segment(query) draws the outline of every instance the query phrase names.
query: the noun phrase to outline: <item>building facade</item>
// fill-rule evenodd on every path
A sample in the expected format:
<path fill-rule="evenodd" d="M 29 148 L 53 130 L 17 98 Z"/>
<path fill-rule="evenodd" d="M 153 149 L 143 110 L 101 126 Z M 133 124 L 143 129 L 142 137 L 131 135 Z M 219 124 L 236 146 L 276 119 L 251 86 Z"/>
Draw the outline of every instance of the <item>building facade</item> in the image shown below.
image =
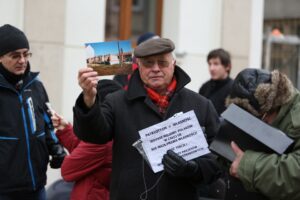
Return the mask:
<path fill-rule="evenodd" d="M 225 48 L 231 53 L 233 68 L 231 73 L 233 77 L 242 69 L 246 67 L 260 67 L 261 63 L 262 44 L 263 12 L 264 0 L 167 0 L 148 1 L 144 0 L 59 0 L 0 0 L 0 25 L 10 23 L 25 31 L 29 39 L 33 56 L 31 62 L 32 70 L 41 72 L 41 78 L 49 94 L 53 107 L 70 121 L 72 121 L 72 107 L 80 91 L 77 81 L 77 73 L 80 68 L 86 65 L 86 55 L 83 43 L 117 39 L 130 39 L 135 43 L 137 36 L 143 32 L 152 31 L 163 37 L 170 38 L 175 42 L 176 48 L 177 63 L 191 76 L 192 80 L 188 87 L 197 92 L 202 83 L 209 79 L 209 74 L 206 59 L 208 52 L 215 48 Z M 49 184 L 59 176 L 59 171 L 49 171 Z"/>

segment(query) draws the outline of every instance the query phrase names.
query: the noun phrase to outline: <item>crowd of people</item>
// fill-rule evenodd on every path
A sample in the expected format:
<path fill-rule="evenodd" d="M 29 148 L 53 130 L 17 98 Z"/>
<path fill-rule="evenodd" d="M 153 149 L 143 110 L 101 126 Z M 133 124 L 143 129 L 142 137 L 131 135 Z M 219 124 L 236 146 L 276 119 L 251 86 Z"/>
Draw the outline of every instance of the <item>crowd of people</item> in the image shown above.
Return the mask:
<path fill-rule="evenodd" d="M 229 76 L 232 66 L 229 52 L 223 49 L 215 49 L 208 53 L 207 62 L 211 79 L 202 85 L 198 93 L 186 88 L 187 84 L 192 81 L 188 74 L 178 65 L 174 56 L 175 44 L 169 39 L 159 37 L 152 33 L 148 33 L 140 37 L 134 52 L 133 74 L 126 76 L 118 76 L 113 80 L 99 80 L 98 74 L 92 68 L 84 67 L 78 71 L 78 83 L 82 90 L 75 103 L 73 110 L 74 116 L 73 125 L 53 110 L 46 106 L 49 100 L 45 89 L 36 72 L 31 72 L 29 60 L 31 54 L 28 39 L 22 31 L 11 25 L 2 25 L 0 29 L 0 109 L 2 114 L 0 120 L 0 200 L 37 200 L 70 198 L 72 200 L 180 200 L 184 199 L 191 200 L 245 200 L 249 199 L 300 200 L 300 127 L 300 95 L 287 76 L 276 70 L 271 72 L 259 69 L 246 68 L 239 73 L 234 80 Z M 294 141 L 288 150 L 281 155 L 274 153 L 243 149 L 232 140 L 231 147 L 236 156 L 232 163 L 224 160 L 212 152 L 187 161 L 175 150 L 166 150 L 161 162 L 164 170 L 155 173 L 141 154 L 132 145 L 140 138 L 139 131 L 153 125 L 161 123 L 182 112 L 194 111 L 197 120 L 201 126 L 208 144 L 212 142 L 217 134 L 225 134 L 219 131 L 222 119 L 220 115 L 232 102 L 265 123 L 283 132 Z M 56 195 L 54 187 L 46 194 L 46 174 L 48 162 L 52 168 L 61 168 L 62 185 L 71 182 L 70 189 Z M 68 156 L 63 148 L 69 152 Z"/>

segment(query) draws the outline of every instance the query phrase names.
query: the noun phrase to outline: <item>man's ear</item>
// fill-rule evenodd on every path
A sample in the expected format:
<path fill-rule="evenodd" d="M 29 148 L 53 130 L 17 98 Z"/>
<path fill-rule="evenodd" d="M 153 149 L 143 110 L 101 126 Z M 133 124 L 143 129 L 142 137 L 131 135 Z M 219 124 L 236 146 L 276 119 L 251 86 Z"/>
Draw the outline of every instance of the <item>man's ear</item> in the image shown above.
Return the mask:
<path fill-rule="evenodd" d="M 141 66 L 140 63 L 141 62 L 140 58 L 136 58 L 136 63 L 138 66 L 139 68 Z"/>
<path fill-rule="evenodd" d="M 225 68 L 228 74 L 230 74 L 231 68 L 231 64 L 227 65 L 229 66 L 225 66 Z"/>

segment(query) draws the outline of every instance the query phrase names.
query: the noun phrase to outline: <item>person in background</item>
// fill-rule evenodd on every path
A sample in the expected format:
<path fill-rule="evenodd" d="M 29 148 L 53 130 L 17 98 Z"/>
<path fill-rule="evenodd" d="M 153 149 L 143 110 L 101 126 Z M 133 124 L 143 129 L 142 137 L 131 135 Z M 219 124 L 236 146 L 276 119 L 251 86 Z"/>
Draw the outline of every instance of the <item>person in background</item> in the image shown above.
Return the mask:
<path fill-rule="evenodd" d="M 247 191 L 257 193 L 266 198 L 252 198 L 247 194 L 243 194 L 239 191 L 231 190 L 227 192 L 229 196 L 225 199 L 232 199 L 230 200 L 240 199 L 244 200 L 251 199 L 290 200 L 300 200 L 300 163 L 300 95 L 298 90 L 294 88 L 287 76 L 276 70 L 271 72 L 258 69 L 253 69 L 249 68 L 240 72 L 235 79 L 230 95 L 226 101 L 227 106 L 232 102 L 259 118 L 266 123 L 282 131 L 295 141 L 291 149 L 281 155 L 270 153 L 258 152 L 250 150 L 242 151 L 233 141 L 231 145 L 236 155 L 235 159 L 232 163 L 230 169 L 230 174 L 241 181 L 244 187 Z"/>
<path fill-rule="evenodd" d="M 121 84 L 126 91 L 128 89 L 128 85 L 131 75 L 132 74 L 127 74 L 129 75 L 115 75 L 113 79 L 114 80 Z M 150 39 L 155 39 L 159 38 L 159 36 L 151 32 L 149 32 L 142 34 L 138 39 L 137 41 L 137 45 L 139 45 L 144 42 Z M 136 70 L 138 68 L 135 57 L 134 59 L 133 57 L 132 70 L 132 71 Z"/>
<path fill-rule="evenodd" d="M 180 112 L 194 111 L 201 126 L 205 128 L 208 143 L 212 140 L 219 128 L 219 117 L 210 101 L 185 87 L 190 82 L 190 78 L 180 67 L 176 66 L 176 61 L 173 56 L 172 52 L 176 47 L 170 39 L 160 38 L 146 41 L 136 47 L 134 54 L 137 60 L 138 68 L 133 74 L 129 83 L 128 90 L 121 90 L 106 96 L 103 104 L 99 104 L 100 100 L 97 87 L 98 74 L 91 68 L 80 69 L 78 75 L 78 81 L 83 91 L 77 99 L 74 109 L 74 132 L 81 139 L 87 142 L 102 144 L 114 140 L 113 151 L 112 174 L 110 193 L 110 200 L 131 200 L 140 199 L 157 200 L 161 199 L 166 200 L 198 200 L 196 185 L 200 184 L 205 185 L 215 181 L 220 175 L 221 171 L 216 160 L 209 154 L 187 161 L 176 153 L 170 150 L 165 154 L 162 161 L 165 171 L 154 173 L 144 159 L 132 145 L 140 138 L 138 131 L 155 124 L 162 122 Z"/>
<path fill-rule="evenodd" d="M 61 173 L 64 180 L 70 182 L 74 182 L 74 186 L 70 198 L 72 200 L 109 200 L 109 190 L 112 156 L 112 141 L 102 145 L 87 143 L 79 140 L 74 134 L 72 125 L 69 123 L 62 117 L 56 113 L 54 113 L 51 118 L 54 126 L 57 129 L 56 134 L 63 146 L 69 151 L 70 155 L 66 156 L 61 168 Z M 112 93 L 123 88 L 118 83 L 112 80 L 100 80 L 98 83 L 98 93 L 101 99 L 103 100 L 107 94 Z"/>
<path fill-rule="evenodd" d="M 208 54 L 207 59 L 208 64 L 209 68 L 209 71 L 211 78 L 210 80 L 203 84 L 199 91 L 199 95 L 200 94 L 207 98 L 211 100 L 217 111 L 219 115 L 226 109 L 225 104 L 225 100 L 230 92 L 232 86 L 233 80 L 229 76 L 231 69 L 231 60 L 229 52 L 221 48 L 213 50 Z"/>
<path fill-rule="evenodd" d="M 67 182 L 62 179 L 58 179 L 48 186 L 46 190 L 46 199 L 49 200 L 69 200 L 74 184 L 73 182 Z"/>
<path fill-rule="evenodd" d="M 49 100 L 45 89 L 42 83 L 38 78 L 39 73 L 31 72 L 29 60 L 32 54 L 30 51 L 29 43 L 24 33 L 16 27 L 7 24 L 0 27 L 0 114 L 1 112 L 0 122 L 0 200 L 46 200 L 45 190 L 47 165 L 49 161 L 49 154 L 52 158 L 49 165 L 53 168 L 59 168 L 66 154 L 63 148 L 58 142 L 53 131 L 53 126 L 47 112 L 46 104 Z"/>

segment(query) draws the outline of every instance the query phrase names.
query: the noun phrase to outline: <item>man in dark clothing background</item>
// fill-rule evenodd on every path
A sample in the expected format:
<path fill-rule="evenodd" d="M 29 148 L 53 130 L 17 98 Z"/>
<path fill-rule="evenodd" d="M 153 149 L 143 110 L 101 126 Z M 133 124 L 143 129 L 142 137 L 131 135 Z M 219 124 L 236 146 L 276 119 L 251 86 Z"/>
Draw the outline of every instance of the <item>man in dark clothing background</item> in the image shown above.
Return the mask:
<path fill-rule="evenodd" d="M 0 122 L 0 200 L 46 200 L 44 185 L 46 184 L 46 172 L 50 154 L 52 158 L 49 165 L 53 168 L 59 168 L 66 154 L 63 148 L 59 143 L 53 132 L 53 127 L 47 112 L 47 108 L 45 103 L 49 101 L 46 91 L 42 83 L 38 78 L 38 73 L 31 72 L 28 59 L 31 55 L 27 38 L 23 32 L 15 27 L 7 24 L 0 27 L 0 114 L 1 112 Z"/>
<path fill-rule="evenodd" d="M 225 100 L 228 95 L 230 92 L 233 82 L 233 81 L 229 76 L 231 69 L 231 61 L 230 54 L 226 51 L 223 49 L 215 49 L 210 52 L 207 57 L 207 61 L 209 66 L 209 71 L 211 76 L 210 80 L 203 84 L 199 91 L 199 95 L 200 94 L 211 100 L 217 111 L 219 115 L 226 109 L 225 104 Z"/>

